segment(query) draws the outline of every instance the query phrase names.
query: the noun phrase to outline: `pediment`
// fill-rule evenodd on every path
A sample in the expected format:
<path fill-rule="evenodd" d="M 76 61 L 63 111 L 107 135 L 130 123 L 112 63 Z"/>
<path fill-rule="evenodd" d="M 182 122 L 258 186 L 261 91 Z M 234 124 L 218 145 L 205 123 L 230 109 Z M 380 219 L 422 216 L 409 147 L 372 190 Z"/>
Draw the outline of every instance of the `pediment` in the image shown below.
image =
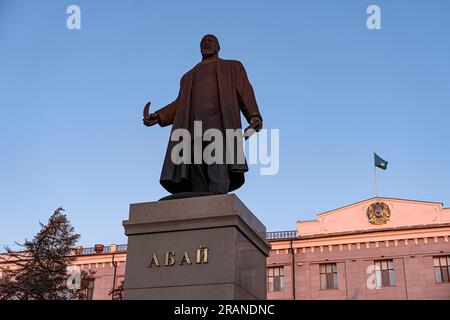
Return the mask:
<path fill-rule="evenodd" d="M 317 215 L 317 219 L 312 221 L 299 221 L 297 225 L 300 236 L 319 234 L 349 232 L 369 230 L 377 230 L 397 228 L 403 228 L 424 225 L 433 225 L 450 222 L 450 214 L 447 209 L 442 209 L 442 203 L 388 198 L 372 198 L 340 208 Z"/>

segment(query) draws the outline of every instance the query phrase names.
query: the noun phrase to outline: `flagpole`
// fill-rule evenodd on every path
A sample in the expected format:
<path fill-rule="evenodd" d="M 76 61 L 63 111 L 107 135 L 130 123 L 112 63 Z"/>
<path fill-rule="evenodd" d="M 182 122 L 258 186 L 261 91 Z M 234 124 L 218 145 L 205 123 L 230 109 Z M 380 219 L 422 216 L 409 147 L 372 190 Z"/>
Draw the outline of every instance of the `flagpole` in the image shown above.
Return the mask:
<path fill-rule="evenodd" d="M 376 167 L 375 163 L 373 164 L 374 170 L 374 180 L 375 194 L 377 198 L 378 196 L 378 189 L 377 180 Z M 373 149 L 373 153 L 375 157 L 375 152 Z"/>
<path fill-rule="evenodd" d="M 378 197 L 378 193 L 377 178 L 376 171 L 376 167 L 374 164 L 374 179 L 375 193 L 376 197 Z"/>

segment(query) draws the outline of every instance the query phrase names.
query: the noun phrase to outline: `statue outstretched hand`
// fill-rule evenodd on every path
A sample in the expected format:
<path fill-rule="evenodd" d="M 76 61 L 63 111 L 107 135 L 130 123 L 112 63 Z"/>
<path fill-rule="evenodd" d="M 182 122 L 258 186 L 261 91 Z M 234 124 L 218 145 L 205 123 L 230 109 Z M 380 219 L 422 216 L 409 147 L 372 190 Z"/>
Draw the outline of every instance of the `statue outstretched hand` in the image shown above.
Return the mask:
<path fill-rule="evenodd" d="M 158 114 L 159 113 L 149 113 L 151 102 L 149 102 L 145 105 L 143 113 L 143 122 L 145 126 L 149 127 L 159 123 L 160 122 L 160 118 Z"/>

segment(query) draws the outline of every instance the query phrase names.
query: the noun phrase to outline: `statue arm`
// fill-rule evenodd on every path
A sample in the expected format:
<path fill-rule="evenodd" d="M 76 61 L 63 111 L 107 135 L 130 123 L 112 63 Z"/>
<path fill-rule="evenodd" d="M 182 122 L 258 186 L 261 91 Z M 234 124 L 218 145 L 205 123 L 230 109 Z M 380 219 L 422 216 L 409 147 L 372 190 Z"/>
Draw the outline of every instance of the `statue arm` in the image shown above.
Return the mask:
<path fill-rule="evenodd" d="M 168 126 L 173 124 L 176 113 L 178 106 L 181 94 L 182 82 L 183 78 L 180 82 L 180 88 L 179 93 L 177 99 L 172 102 L 171 103 L 155 112 L 156 113 L 158 114 L 160 121 L 159 119 L 159 124 L 161 127 Z"/>
<path fill-rule="evenodd" d="M 176 100 L 171 103 L 155 112 L 156 113 L 158 114 L 159 118 L 159 125 L 162 127 L 167 126 L 173 124 L 173 123 L 177 108 L 177 100 Z"/>
<path fill-rule="evenodd" d="M 236 82 L 237 95 L 239 104 L 241 111 L 249 123 L 251 122 L 251 118 L 258 117 L 262 121 L 262 117 L 259 110 L 254 93 L 253 88 L 248 79 L 247 74 L 243 66 L 239 61 L 238 68 Z"/>

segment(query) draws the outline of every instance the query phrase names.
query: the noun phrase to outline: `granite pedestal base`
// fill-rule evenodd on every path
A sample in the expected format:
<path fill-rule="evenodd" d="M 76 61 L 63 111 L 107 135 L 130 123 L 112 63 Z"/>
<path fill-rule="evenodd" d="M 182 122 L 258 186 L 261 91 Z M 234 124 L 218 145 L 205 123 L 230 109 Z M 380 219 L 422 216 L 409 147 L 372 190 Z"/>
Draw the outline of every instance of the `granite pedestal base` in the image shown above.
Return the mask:
<path fill-rule="evenodd" d="M 130 218 L 123 223 L 128 240 L 124 295 L 124 299 L 198 300 L 231 299 L 266 299 L 266 261 L 270 248 L 265 238 L 265 227 L 245 206 L 234 194 L 200 197 L 134 204 L 130 206 Z"/>

